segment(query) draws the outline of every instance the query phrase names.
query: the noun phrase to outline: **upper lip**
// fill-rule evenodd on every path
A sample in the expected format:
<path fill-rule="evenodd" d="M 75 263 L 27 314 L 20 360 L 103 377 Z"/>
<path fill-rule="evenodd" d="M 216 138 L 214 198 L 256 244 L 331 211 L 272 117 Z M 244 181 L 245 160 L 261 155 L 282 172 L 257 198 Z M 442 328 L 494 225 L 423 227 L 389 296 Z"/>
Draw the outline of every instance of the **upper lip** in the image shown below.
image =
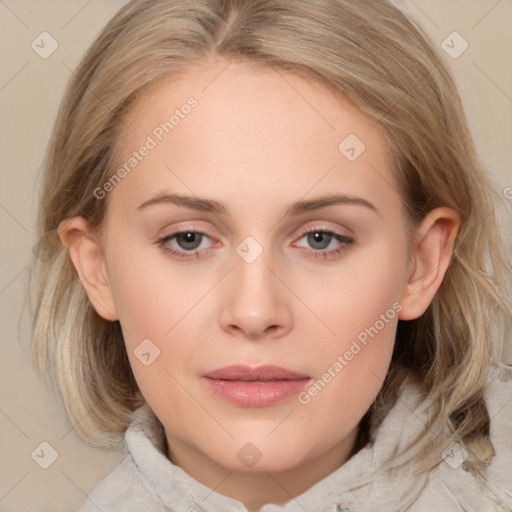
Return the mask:
<path fill-rule="evenodd" d="M 262 365 L 254 368 L 244 365 L 229 365 L 205 374 L 204 377 L 213 379 L 228 380 L 253 381 L 291 380 L 310 378 L 309 376 L 302 374 L 274 365 Z"/>

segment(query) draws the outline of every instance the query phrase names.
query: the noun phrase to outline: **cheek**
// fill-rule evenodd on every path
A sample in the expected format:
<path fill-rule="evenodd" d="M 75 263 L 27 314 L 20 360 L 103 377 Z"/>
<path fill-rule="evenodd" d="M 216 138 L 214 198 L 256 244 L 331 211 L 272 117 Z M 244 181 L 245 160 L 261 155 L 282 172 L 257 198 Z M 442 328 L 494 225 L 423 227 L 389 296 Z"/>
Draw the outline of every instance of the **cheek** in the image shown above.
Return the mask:
<path fill-rule="evenodd" d="M 380 390 L 391 359 L 399 313 L 401 308 L 400 300 L 405 262 L 403 240 L 397 239 L 372 247 L 372 251 L 360 251 L 354 258 L 350 258 L 326 279 L 322 279 L 324 285 L 321 291 L 309 281 L 304 282 L 303 294 L 307 288 L 318 290 L 309 296 L 310 304 L 323 322 L 323 326 L 317 323 L 323 334 L 316 336 L 314 344 L 304 346 L 302 351 L 306 360 L 316 361 L 316 382 L 300 397 L 300 401 L 308 410 L 308 421 L 314 422 L 315 412 L 321 413 L 326 406 L 335 404 L 340 407 L 333 410 L 329 424 L 325 424 L 327 437 L 330 428 L 335 424 L 339 427 L 342 423 L 360 419 Z M 301 327 L 307 329 L 306 324 Z"/>
<path fill-rule="evenodd" d="M 371 248 L 355 251 L 330 271 L 320 275 L 302 276 L 296 281 L 301 285 L 297 289 L 300 296 L 305 298 L 312 311 L 317 316 L 322 335 L 318 337 L 338 350 L 343 349 L 345 345 L 366 329 L 378 323 L 379 330 L 383 330 L 386 336 L 392 330 L 392 323 L 396 324 L 396 309 L 402 309 L 397 304 L 402 294 L 406 260 L 404 254 L 404 240 L 398 237 L 389 241 L 384 236 L 382 243 L 372 244 Z M 382 326 L 381 315 L 385 315 L 386 320 L 395 320 Z"/>
<path fill-rule="evenodd" d="M 211 288 L 211 280 L 205 273 L 185 271 L 179 262 L 172 261 L 156 246 L 148 247 L 148 242 L 126 244 L 123 251 L 123 241 L 119 240 L 111 245 L 117 249 L 106 256 L 110 263 L 108 271 L 113 294 L 121 324 L 127 335 L 125 339 L 128 347 L 138 343 L 145 338 L 164 340 L 181 321 L 194 304 Z M 111 240 L 115 242 L 115 235 Z"/>
<path fill-rule="evenodd" d="M 174 401 L 179 401 L 181 394 L 180 386 L 173 381 L 171 374 L 182 380 L 184 374 L 197 373 L 196 365 L 202 354 L 201 347 L 197 345 L 197 340 L 204 339 L 204 332 L 199 332 L 199 327 L 208 311 L 209 294 L 218 278 L 216 273 L 210 269 L 188 266 L 172 260 L 156 246 L 148 248 L 148 244 L 124 244 L 121 236 L 117 241 L 113 234 L 111 246 L 117 249 L 109 255 L 109 276 L 128 356 L 134 375 L 143 394 L 152 404 L 167 403 L 172 395 Z M 207 328 L 213 327 L 213 316 Z"/>

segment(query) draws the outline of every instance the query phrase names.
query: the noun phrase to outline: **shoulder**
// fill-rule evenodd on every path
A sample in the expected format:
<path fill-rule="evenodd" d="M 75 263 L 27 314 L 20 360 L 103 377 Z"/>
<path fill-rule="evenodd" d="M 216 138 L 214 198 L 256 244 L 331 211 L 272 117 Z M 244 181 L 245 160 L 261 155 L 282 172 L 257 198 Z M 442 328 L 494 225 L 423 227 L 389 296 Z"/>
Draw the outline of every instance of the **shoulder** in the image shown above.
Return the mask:
<path fill-rule="evenodd" d="M 476 440 L 472 443 L 464 445 L 454 442 L 449 443 L 444 450 L 440 464 L 430 472 L 428 482 L 416 503 L 411 509 L 414 512 L 441 509 L 475 512 L 485 510 L 496 512 L 512 510 L 512 473 L 509 468 L 512 457 L 512 368 L 505 368 L 500 371 L 493 367 L 490 372 L 485 398 L 490 420 L 490 441 Z"/>
<path fill-rule="evenodd" d="M 160 452 L 162 439 L 159 422 L 146 404 L 133 412 L 130 425 L 124 435 L 126 456 L 122 462 L 105 478 L 97 484 L 79 512 L 116 512 L 120 510 L 134 512 L 162 512 L 166 510 L 154 487 L 151 477 L 152 472 L 159 472 L 161 468 L 158 464 L 162 456 Z"/>
<path fill-rule="evenodd" d="M 138 469 L 131 456 L 127 456 L 112 473 L 98 483 L 83 505 L 79 512 L 98 512 L 99 509 L 103 512 L 116 512 L 120 510 L 128 510 L 132 512 L 164 512 L 165 509 L 158 498 L 145 483 L 138 471 Z"/>
<path fill-rule="evenodd" d="M 491 370 L 485 395 L 485 399 L 490 419 L 490 442 L 480 441 L 466 445 L 454 442 L 450 435 L 441 435 L 437 437 L 436 447 L 432 446 L 435 458 L 430 470 L 420 471 L 411 463 L 388 466 L 382 462 L 389 460 L 396 461 L 428 423 L 429 407 L 425 399 L 427 394 L 421 383 L 412 378 L 406 380 L 402 386 L 399 399 L 376 431 L 371 453 L 373 463 L 372 480 L 369 487 L 363 486 L 365 493 L 358 498 L 361 503 L 365 501 L 386 512 L 394 512 L 405 510 L 412 512 L 429 512 L 433 510 L 445 510 L 453 512 L 510 512 L 512 508 L 512 474 L 509 467 L 512 457 L 512 371 L 505 369 L 501 371 Z M 426 441 L 431 442 L 432 436 L 427 436 Z"/>

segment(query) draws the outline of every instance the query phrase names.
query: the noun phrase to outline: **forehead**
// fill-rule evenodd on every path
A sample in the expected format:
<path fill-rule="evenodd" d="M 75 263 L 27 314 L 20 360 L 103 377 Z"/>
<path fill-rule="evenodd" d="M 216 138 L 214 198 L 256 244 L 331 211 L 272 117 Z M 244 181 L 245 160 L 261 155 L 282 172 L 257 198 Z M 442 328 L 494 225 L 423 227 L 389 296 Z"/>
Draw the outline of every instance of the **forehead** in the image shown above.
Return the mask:
<path fill-rule="evenodd" d="M 334 94 L 317 82 L 288 72 L 271 68 L 256 67 L 250 63 L 210 60 L 192 67 L 175 79 L 153 85 L 141 93 L 123 121 L 126 126 L 119 139 L 116 166 L 125 165 L 136 150 L 146 144 L 154 147 L 130 169 L 129 174 L 114 191 L 113 196 L 123 196 L 123 202 L 138 201 L 165 189 L 203 196 L 215 196 L 221 200 L 243 203 L 247 197 L 256 197 L 261 201 L 290 197 L 293 201 L 309 192 L 337 190 L 348 194 L 360 192 L 362 186 L 369 193 L 388 187 L 387 193 L 396 194 L 390 184 L 393 180 L 393 166 L 385 139 L 377 124 L 346 100 Z"/>

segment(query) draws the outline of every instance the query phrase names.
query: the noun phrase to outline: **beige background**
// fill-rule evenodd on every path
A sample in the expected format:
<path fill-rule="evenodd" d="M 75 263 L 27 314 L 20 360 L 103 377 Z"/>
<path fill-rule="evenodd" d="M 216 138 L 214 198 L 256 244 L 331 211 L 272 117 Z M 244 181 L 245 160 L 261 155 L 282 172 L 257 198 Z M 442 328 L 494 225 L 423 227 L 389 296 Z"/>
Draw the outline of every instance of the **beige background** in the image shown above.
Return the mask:
<path fill-rule="evenodd" d="M 124 2 L 117 0 L 46 1 L 0 0 L 0 29 L 2 64 L 0 71 L 1 146 L 0 223 L 2 232 L 0 279 L 1 336 L 0 351 L 0 512 L 76 511 L 97 481 L 111 471 L 120 460 L 120 454 L 105 453 L 87 446 L 79 440 L 57 401 L 39 382 L 32 369 L 27 354 L 30 330 L 26 313 L 21 319 L 19 336 L 17 330 L 28 260 L 35 240 L 36 185 L 38 173 L 51 128 L 65 85 L 80 57 L 104 24 Z M 512 32 L 512 0 L 397 0 L 396 3 L 415 16 L 439 44 L 454 31 L 458 31 L 470 46 L 458 59 L 447 58 L 455 72 L 479 152 L 503 191 L 512 185 L 511 159 L 512 125 Z M 45 30 L 58 42 L 58 48 L 48 59 L 42 59 L 31 47 L 31 43 Z M 47 469 L 41 469 L 30 455 L 44 440 L 58 452 L 58 459 Z"/>

